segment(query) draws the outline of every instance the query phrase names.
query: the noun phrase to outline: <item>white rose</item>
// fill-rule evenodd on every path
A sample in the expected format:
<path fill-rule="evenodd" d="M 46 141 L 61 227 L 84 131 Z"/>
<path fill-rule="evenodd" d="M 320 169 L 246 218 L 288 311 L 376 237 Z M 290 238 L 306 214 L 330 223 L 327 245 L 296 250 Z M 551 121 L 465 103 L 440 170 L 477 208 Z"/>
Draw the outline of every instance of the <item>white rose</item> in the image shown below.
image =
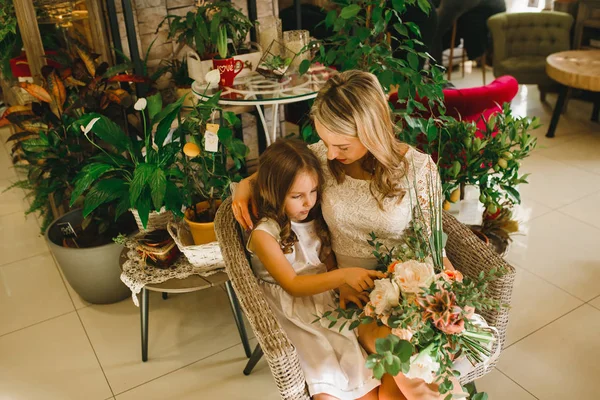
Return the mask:
<path fill-rule="evenodd" d="M 408 372 L 405 376 L 410 379 L 419 378 L 429 384 L 435 380 L 436 374 L 440 367 L 439 363 L 432 357 L 428 349 L 424 349 L 421 353 L 412 356 L 411 361 L 410 368 Z"/>
<path fill-rule="evenodd" d="M 400 292 L 398 286 L 393 282 L 388 279 L 381 279 L 374 282 L 375 286 L 373 290 L 370 294 L 370 302 L 375 309 L 375 314 L 379 316 L 387 312 L 392 308 L 397 306 L 399 303 Z"/>
<path fill-rule="evenodd" d="M 429 259 L 424 263 L 414 260 L 404 262 L 395 266 L 394 280 L 403 292 L 408 293 L 413 293 L 418 294 L 421 289 L 429 286 L 433 280 L 435 275 L 433 264 Z"/>

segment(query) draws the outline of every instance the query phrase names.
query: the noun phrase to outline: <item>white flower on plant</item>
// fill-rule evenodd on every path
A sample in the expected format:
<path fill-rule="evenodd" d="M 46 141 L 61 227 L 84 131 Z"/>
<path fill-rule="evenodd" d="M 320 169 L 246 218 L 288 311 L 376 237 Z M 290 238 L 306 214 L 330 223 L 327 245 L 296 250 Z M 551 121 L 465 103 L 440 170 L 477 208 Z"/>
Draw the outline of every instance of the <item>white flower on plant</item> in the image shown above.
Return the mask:
<path fill-rule="evenodd" d="M 413 379 L 417 378 L 422 380 L 429 384 L 435 380 L 437 372 L 441 365 L 434 359 L 430 353 L 431 351 L 431 344 L 429 347 L 423 350 L 418 354 L 412 356 L 410 362 L 410 369 L 405 375 L 408 379 Z"/>
<path fill-rule="evenodd" d="M 146 98 L 139 98 L 136 102 L 134 106 L 134 109 L 138 111 L 140 111 L 144 110 L 147 106 L 147 102 Z"/>
<path fill-rule="evenodd" d="M 393 279 L 400 288 L 402 292 L 418 294 L 421 289 L 429 286 L 433 280 L 435 276 L 432 259 L 428 258 L 425 263 L 414 260 L 410 260 L 396 265 L 394 272 Z"/>
<path fill-rule="evenodd" d="M 375 286 L 373 290 L 370 294 L 370 302 L 375 309 L 375 314 L 379 316 L 390 311 L 390 309 L 399 305 L 400 291 L 397 284 L 388 279 L 379 279 L 374 282 Z"/>
<path fill-rule="evenodd" d="M 205 75 L 205 81 L 209 84 L 218 84 L 220 81 L 220 73 L 218 69 L 214 69 L 210 71 Z"/>
<path fill-rule="evenodd" d="M 100 119 L 101 118 L 97 117 L 93 119 L 84 127 L 82 124 L 81 129 L 85 136 L 86 135 L 91 131 L 96 122 L 100 120 Z"/>

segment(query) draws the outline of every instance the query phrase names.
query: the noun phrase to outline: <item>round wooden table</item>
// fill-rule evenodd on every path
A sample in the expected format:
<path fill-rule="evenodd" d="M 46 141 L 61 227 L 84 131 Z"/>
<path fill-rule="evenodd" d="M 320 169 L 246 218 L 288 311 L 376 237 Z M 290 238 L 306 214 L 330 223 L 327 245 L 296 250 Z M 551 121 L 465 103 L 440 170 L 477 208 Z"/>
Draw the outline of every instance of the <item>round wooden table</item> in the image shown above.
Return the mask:
<path fill-rule="evenodd" d="M 546 72 L 549 77 L 561 84 L 559 95 L 546 137 L 554 137 L 555 130 L 559 120 L 569 88 L 575 88 L 590 91 L 595 93 L 594 106 L 592 114 L 592 121 L 598 122 L 598 116 L 600 109 L 600 50 L 572 50 L 552 54 L 546 58 Z"/>
<path fill-rule="evenodd" d="M 169 293 L 187 293 L 201 290 L 224 284 L 226 288 L 235 322 L 247 357 L 249 358 L 252 354 L 244 324 L 242 314 L 239 303 L 228 276 L 225 272 L 218 272 L 205 278 L 198 275 L 193 275 L 183 279 L 170 279 L 164 282 L 144 286 L 141 291 L 140 315 L 141 325 L 141 335 L 142 361 L 146 362 L 148 358 L 148 331 L 149 309 L 149 291 L 161 292 L 163 299 L 167 299 Z M 121 268 L 128 259 L 129 248 L 124 248 L 120 255 L 120 262 Z M 136 262 L 136 267 L 142 269 L 147 267 Z M 181 253 L 179 257 L 185 257 Z"/>

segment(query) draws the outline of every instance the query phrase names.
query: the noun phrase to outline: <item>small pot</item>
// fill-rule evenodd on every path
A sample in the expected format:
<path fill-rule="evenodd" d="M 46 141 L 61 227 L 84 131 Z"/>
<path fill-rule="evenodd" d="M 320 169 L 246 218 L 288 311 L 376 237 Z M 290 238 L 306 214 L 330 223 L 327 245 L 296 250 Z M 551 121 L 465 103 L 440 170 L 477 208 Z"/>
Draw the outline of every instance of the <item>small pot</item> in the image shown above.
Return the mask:
<path fill-rule="evenodd" d="M 192 220 L 194 213 L 193 209 L 187 209 L 184 218 L 189 227 L 195 244 L 198 245 L 214 242 L 217 240 L 214 228 L 214 222 L 196 222 Z M 206 201 L 195 204 L 197 212 L 201 212 L 209 208 L 209 203 Z M 222 201 L 217 201 L 217 207 L 219 207 Z"/>

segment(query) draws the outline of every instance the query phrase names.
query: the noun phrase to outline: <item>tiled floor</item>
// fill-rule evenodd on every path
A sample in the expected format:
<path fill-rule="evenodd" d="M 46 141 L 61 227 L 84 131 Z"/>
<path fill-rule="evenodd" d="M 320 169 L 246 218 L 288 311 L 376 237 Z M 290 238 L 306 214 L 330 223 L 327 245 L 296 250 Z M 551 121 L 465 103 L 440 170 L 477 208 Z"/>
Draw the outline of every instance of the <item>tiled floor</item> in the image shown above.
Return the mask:
<path fill-rule="evenodd" d="M 23 218 L 26 203 L 18 190 L 0 194 L 0 225 L 2 258 L 0 262 L 0 399 L 80 400 L 189 399 L 277 399 L 278 395 L 267 365 L 263 359 L 249 377 L 241 372 L 246 361 L 224 291 L 218 288 L 190 294 L 171 296 L 166 302 L 153 293 L 151 297 L 149 362 L 140 361 L 139 311 L 129 299 L 113 305 L 90 305 L 78 297 L 65 281 L 47 249 L 34 217 Z M 546 126 L 538 130 L 539 148 L 523 165 L 524 170 L 532 173 L 530 184 L 522 187 L 524 201 L 517 214 L 521 222 L 521 233 L 515 239 L 507 258 L 517 269 L 507 346 L 495 371 L 480 380 L 477 386 L 495 400 L 569 399 L 590 400 L 599 398 L 594 381 L 600 373 L 600 304 L 600 256 L 596 249 L 600 236 L 600 125 L 588 122 L 592 105 L 573 100 L 560 123 L 556 139 L 550 140 L 544 137 Z M 516 114 L 538 116 L 547 127 L 552 106 L 540 104 L 536 87 L 522 87 L 513 105 Z M 0 150 L 0 191 L 17 176 L 10 167 L 7 150 Z M 456 79 L 455 84 L 460 87 L 481 85 L 481 70 L 476 70 L 463 79 Z M 549 101 L 552 105 L 557 97 L 549 95 Z M 488 70 L 488 82 L 494 79 Z"/>

